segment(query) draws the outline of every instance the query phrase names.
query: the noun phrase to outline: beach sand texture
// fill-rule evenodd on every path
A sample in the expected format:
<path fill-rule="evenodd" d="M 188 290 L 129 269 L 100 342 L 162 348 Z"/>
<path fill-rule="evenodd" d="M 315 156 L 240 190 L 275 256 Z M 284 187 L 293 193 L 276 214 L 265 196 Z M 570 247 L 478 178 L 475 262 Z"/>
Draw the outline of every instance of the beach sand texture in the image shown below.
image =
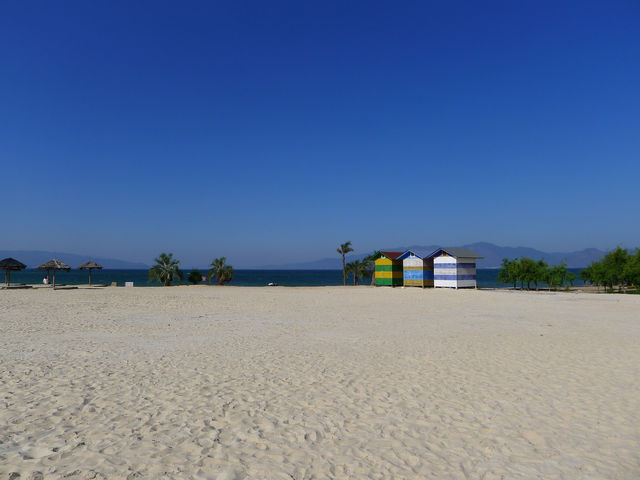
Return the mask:
<path fill-rule="evenodd" d="M 21 478 L 88 478 L 318 479 L 638 479 L 640 470 L 640 296 L 336 287 L 310 288 L 173 287 L 169 288 L 130 288 L 0 291 L 0 480 L 18 472 Z"/>

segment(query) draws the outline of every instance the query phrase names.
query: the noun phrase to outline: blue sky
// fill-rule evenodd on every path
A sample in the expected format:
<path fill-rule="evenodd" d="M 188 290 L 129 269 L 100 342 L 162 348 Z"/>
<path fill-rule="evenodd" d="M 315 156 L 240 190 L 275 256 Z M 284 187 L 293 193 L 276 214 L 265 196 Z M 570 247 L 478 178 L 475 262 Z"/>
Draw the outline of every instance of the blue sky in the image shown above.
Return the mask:
<path fill-rule="evenodd" d="M 351 239 L 358 252 L 410 244 L 461 244 L 478 241 L 555 251 L 640 245 L 639 177 L 640 173 L 640 4 L 636 2 L 275 2 L 4 2 L 0 19 L 0 162 L 3 178 L 2 249 L 45 249 L 113 257 L 149 263 L 160 251 L 173 251 L 186 266 L 203 265 L 224 254 L 237 267 L 332 257 L 338 243 Z"/>

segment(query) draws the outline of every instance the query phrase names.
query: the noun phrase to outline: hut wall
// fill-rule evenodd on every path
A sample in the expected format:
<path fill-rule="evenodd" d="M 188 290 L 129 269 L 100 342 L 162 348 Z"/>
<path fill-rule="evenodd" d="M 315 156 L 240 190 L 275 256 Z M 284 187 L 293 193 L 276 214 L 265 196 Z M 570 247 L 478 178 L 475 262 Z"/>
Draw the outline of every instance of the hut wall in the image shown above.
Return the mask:
<path fill-rule="evenodd" d="M 386 257 L 380 257 L 375 262 L 375 286 L 402 286 L 403 282 L 403 268 L 402 261 L 392 260 Z"/>
<path fill-rule="evenodd" d="M 430 287 L 434 287 L 434 282 L 433 259 L 428 259 L 424 260 L 415 256 L 411 256 L 403 259 L 403 268 L 404 286 Z"/>
<path fill-rule="evenodd" d="M 475 259 L 467 258 L 456 258 L 449 256 L 443 255 L 434 258 L 434 287 L 464 288 L 476 288 L 476 264 Z"/>

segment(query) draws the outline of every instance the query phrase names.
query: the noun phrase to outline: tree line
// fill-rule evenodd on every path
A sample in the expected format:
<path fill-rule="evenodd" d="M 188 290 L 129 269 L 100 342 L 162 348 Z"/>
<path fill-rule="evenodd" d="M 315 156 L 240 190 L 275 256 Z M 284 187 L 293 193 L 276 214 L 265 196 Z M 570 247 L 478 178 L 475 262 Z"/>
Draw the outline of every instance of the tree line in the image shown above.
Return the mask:
<path fill-rule="evenodd" d="M 599 261 L 593 262 L 585 269 L 580 272 L 580 276 L 585 282 L 593 285 L 602 286 L 612 292 L 614 285 L 620 291 L 626 287 L 635 287 L 635 289 L 640 291 L 640 249 L 636 248 L 634 254 L 620 247 L 618 247 L 607 254 Z"/>
<path fill-rule="evenodd" d="M 633 253 L 618 247 L 607 254 L 599 261 L 593 262 L 579 274 L 580 279 L 589 284 L 604 287 L 611 291 L 616 285 L 620 291 L 626 287 L 634 287 L 640 290 L 640 248 Z M 529 291 L 533 286 L 537 291 L 541 283 L 547 284 L 549 289 L 554 289 L 562 287 L 566 284 L 572 285 L 576 278 L 576 274 L 566 269 L 567 265 L 563 262 L 551 267 L 542 260 L 537 261 L 524 257 L 515 259 L 503 259 L 498 276 L 498 282 L 513 285 L 514 290 L 519 283 L 521 289 L 527 288 Z"/>
<path fill-rule="evenodd" d="M 180 267 L 180 261 L 174 258 L 172 253 L 161 253 L 154 261 L 155 263 L 149 271 L 149 281 L 157 281 L 165 286 L 170 286 L 174 282 L 181 283 L 184 279 L 184 275 Z M 213 278 L 220 285 L 224 285 L 230 282 L 233 276 L 234 270 L 231 265 L 227 265 L 225 256 L 213 260 L 207 273 L 206 278 L 209 283 Z M 197 269 L 193 269 L 188 275 L 187 280 L 195 285 L 203 281 L 204 275 Z"/>
<path fill-rule="evenodd" d="M 497 278 L 499 282 L 507 284 L 512 284 L 514 289 L 520 284 L 520 288 L 524 289 L 525 283 L 528 291 L 533 285 L 537 291 L 541 283 L 547 284 L 550 289 L 561 287 L 568 283 L 572 285 L 576 278 L 575 274 L 567 270 L 567 264 L 563 262 L 554 266 L 550 266 L 542 260 L 536 261 L 530 258 L 524 257 L 511 260 L 504 258 Z"/>
<path fill-rule="evenodd" d="M 353 275 L 353 283 L 355 286 L 359 285 L 359 281 L 369 277 L 371 278 L 371 285 L 375 284 L 375 260 L 380 256 L 380 251 L 375 251 L 362 259 L 357 259 L 347 263 L 345 258 L 347 254 L 354 251 L 351 240 L 340 245 L 337 249 L 337 253 L 341 255 L 342 259 L 343 286 L 347 284 L 347 278 L 349 274 Z"/>

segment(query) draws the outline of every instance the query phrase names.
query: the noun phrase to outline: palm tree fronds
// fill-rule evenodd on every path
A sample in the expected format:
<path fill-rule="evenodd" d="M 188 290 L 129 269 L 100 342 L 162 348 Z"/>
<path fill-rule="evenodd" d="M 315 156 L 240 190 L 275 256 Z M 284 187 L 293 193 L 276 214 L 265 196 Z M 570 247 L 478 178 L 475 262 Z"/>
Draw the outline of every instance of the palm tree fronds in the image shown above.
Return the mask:
<path fill-rule="evenodd" d="M 156 264 L 149 269 L 149 281 L 157 281 L 164 284 L 164 286 L 169 286 L 176 276 L 180 282 L 183 280 L 183 274 L 179 267 L 180 261 L 173 258 L 173 254 L 161 253 L 155 260 Z"/>
<path fill-rule="evenodd" d="M 216 258 L 210 265 L 212 267 L 208 270 L 207 275 L 208 281 L 211 281 L 214 277 L 218 284 L 223 285 L 230 282 L 233 276 L 234 271 L 232 266 L 226 264 L 226 257 Z"/>

